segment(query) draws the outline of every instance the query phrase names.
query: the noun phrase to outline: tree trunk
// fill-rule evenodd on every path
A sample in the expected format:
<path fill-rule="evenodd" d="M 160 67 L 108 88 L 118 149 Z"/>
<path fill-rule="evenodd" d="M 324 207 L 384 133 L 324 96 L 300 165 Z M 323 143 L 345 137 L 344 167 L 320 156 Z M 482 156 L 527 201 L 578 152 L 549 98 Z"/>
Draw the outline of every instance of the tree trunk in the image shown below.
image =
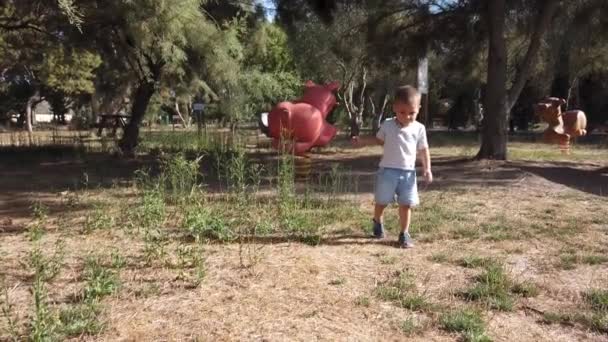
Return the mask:
<path fill-rule="evenodd" d="M 26 106 L 26 111 L 25 120 L 26 128 L 30 136 L 33 132 L 33 123 L 32 125 L 33 117 L 34 113 L 33 115 L 34 96 L 33 96 L 28 99 Z"/>
<path fill-rule="evenodd" d="M 504 32 L 505 22 L 505 0 L 488 1 L 487 16 L 489 40 L 487 90 L 485 101 L 485 114 L 482 129 L 482 141 L 480 150 L 476 159 L 488 159 L 507 160 L 507 127 L 508 115 L 519 96 L 528 77 L 536 56 L 540 49 L 542 37 L 549 26 L 558 6 L 559 0 L 547 0 L 542 7 L 536 20 L 527 51 L 523 61 L 519 66 L 518 71 L 511 88 L 507 93 L 506 85 L 507 75 L 507 61 L 506 44 Z"/>
<path fill-rule="evenodd" d="M 570 48 L 572 44 L 571 34 L 565 34 L 561 41 L 555 68 L 556 72 L 551 87 L 551 91 L 550 95 L 555 97 L 566 98 L 568 95 L 568 91 L 570 87 Z"/>
<path fill-rule="evenodd" d="M 528 79 L 538 53 L 541 47 L 543 36 L 550 25 L 553 18 L 558 8 L 560 0 L 546 0 L 543 4 L 538 16 L 535 20 L 534 30 L 532 33 L 526 54 L 522 62 L 519 66 L 518 71 L 511 88 L 508 93 L 507 102 L 507 113 L 511 110 L 518 98 L 525 84 Z"/>
<path fill-rule="evenodd" d="M 389 96 L 388 94 L 384 94 L 383 101 L 381 106 L 379 110 L 377 112 L 372 98 L 370 95 L 370 103 L 372 107 L 373 120 L 372 125 L 373 134 L 375 135 L 376 134 L 383 119 L 385 115 L 385 110 L 388 102 Z"/>
<path fill-rule="evenodd" d="M 139 128 L 145 114 L 151 98 L 156 90 L 156 86 L 155 82 L 149 81 L 147 82 L 139 83 L 135 93 L 134 100 L 131 110 L 131 117 L 124 131 L 123 137 L 119 143 L 119 146 L 122 152 L 128 155 L 132 155 L 136 146 L 138 145 L 139 132 Z"/>
<path fill-rule="evenodd" d="M 507 93 L 506 89 L 507 71 L 507 62 L 506 43 L 504 34 L 505 20 L 505 0 L 488 1 L 487 16 L 489 39 L 488 64 L 487 89 L 485 100 L 486 113 L 482 128 L 482 137 L 481 148 L 477 155 L 477 159 L 489 159 L 506 160 L 507 156 L 507 127 L 506 127 L 508 112 L 507 111 Z"/>
<path fill-rule="evenodd" d="M 360 129 L 363 119 L 363 114 L 365 107 L 365 93 L 367 84 L 366 79 L 367 73 L 367 69 L 363 67 L 361 87 L 359 98 L 359 106 L 355 102 L 354 93 L 356 81 L 352 80 L 347 84 L 341 98 L 349 117 L 350 135 L 351 137 L 360 135 Z"/>
<path fill-rule="evenodd" d="M 181 112 L 179 104 L 179 102 L 176 98 L 175 103 L 175 111 L 178 116 L 179 116 L 182 121 L 182 124 L 185 129 L 186 127 L 187 129 L 188 125 L 186 121 L 185 118 Z"/>
<path fill-rule="evenodd" d="M 35 123 L 35 117 L 34 108 L 44 100 L 40 95 L 39 91 L 36 91 L 33 95 L 29 97 L 26 104 L 25 117 L 25 122 L 27 130 L 31 141 L 33 130 L 33 126 Z"/>

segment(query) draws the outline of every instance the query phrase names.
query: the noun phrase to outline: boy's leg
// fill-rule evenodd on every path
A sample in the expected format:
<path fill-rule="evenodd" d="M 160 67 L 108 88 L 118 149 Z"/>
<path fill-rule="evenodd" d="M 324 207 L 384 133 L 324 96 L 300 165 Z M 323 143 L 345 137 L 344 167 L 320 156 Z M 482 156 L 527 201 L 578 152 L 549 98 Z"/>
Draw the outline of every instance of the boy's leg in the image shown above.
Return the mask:
<path fill-rule="evenodd" d="M 383 212 L 386 207 L 386 205 L 376 204 L 375 205 L 372 231 L 375 238 L 384 238 L 385 234 L 384 232 L 383 217 Z"/>
<path fill-rule="evenodd" d="M 399 204 L 399 212 L 401 231 L 398 238 L 398 243 L 400 247 L 405 248 L 410 248 L 414 247 L 413 241 L 409 234 L 409 228 L 411 220 L 411 208 L 409 205 L 405 205 Z"/>
<path fill-rule="evenodd" d="M 388 206 L 376 203 L 374 209 L 374 221 L 381 224 L 383 223 L 383 213 L 385 209 Z"/>
<path fill-rule="evenodd" d="M 375 203 L 373 223 L 373 233 L 376 238 L 384 238 L 383 213 L 388 204 L 394 201 L 395 194 L 398 183 L 398 174 L 391 170 L 383 168 L 380 168 L 377 174 L 376 179 L 374 199 Z"/>
<path fill-rule="evenodd" d="M 409 230 L 411 221 L 411 208 L 419 203 L 416 180 L 416 175 L 415 171 L 404 171 L 400 179 L 397 191 L 398 196 L 400 223 L 401 232 L 399 235 L 398 242 L 401 248 L 410 248 L 414 246 L 413 242 L 409 234 Z"/>
<path fill-rule="evenodd" d="M 408 205 L 399 205 L 399 214 L 401 233 L 409 233 L 409 228 L 411 221 L 411 207 Z"/>

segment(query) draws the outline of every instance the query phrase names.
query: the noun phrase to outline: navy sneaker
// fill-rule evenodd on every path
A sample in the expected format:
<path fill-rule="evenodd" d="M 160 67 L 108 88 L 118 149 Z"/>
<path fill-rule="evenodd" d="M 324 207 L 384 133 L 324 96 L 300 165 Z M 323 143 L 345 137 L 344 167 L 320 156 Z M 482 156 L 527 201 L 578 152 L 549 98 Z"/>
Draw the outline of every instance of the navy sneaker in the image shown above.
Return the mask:
<path fill-rule="evenodd" d="M 373 234 L 375 238 L 381 239 L 385 237 L 384 231 L 383 224 L 378 222 L 374 219 L 373 220 Z"/>
<path fill-rule="evenodd" d="M 414 246 L 413 241 L 409 233 L 405 232 L 406 233 L 400 233 L 398 240 L 398 243 L 401 248 L 413 248 Z"/>

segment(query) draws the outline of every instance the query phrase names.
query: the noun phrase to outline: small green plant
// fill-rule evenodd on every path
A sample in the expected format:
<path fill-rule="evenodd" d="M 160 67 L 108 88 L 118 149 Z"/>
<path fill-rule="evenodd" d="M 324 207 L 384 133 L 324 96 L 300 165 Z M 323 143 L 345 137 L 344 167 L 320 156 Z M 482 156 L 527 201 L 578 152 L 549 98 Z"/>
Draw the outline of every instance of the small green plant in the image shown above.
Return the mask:
<path fill-rule="evenodd" d="M 320 244 L 323 234 L 322 225 L 308 208 L 310 207 L 310 197 L 304 196 L 303 201 L 298 197 L 295 190 L 295 171 L 294 167 L 295 157 L 289 153 L 281 153 L 279 158 L 277 180 L 277 188 L 278 195 L 276 200 L 276 204 L 278 220 L 278 225 L 281 232 L 306 244 L 314 246 Z"/>
<path fill-rule="evenodd" d="M 490 308 L 505 311 L 510 311 L 513 306 L 513 300 L 510 294 L 511 282 L 501 265 L 489 265 L 482 274 L 476 277 L 476 285 L 462 293 L 467 300 L 478 301 L 483 303 Z"/>
<path fill-rule="evenodd" d="M 513 285 L 511 289 L 511 292 L 526 298 L 532 297 L 536 297 L 539 293 L 540 292 L 538 288 L 535 284 L 529 282 L 525 282 L 523 283 L 518 283 Z"/>
<path fill-rule="evenodd" d="M 278 199 L 279 205 L 291 206 L 295 206 L 295 176 L 294 155 L 287 153 L 282 153 L 279 159 L 277 179 L 278 193 L 279 194 Z"/>
<path fill-rule="evenodd" d="M 584 293 L 584 298 L 587 303 L 594 311 L 608 314 L 608 290 L 596 289 L 592 289 Z"/>
<path fill-rule="evenodd" d="M 32 205 L 31 209 L 32 209 L 33 220 L 30 224 L 28 230 L 28 236 L 30 241 L 39 241 L 44 234 L 45 226 L 48 215 L 48 208 L 43 203 L 37 202 Z"/>
<path fill-rule="evenodd" d="M 135 291 L 134 292 L 134 296 L 137 298 L 144 298 L 158 295 L 162 292 L 158 284 L 154 283 L 144 283 L 141 288 L 140 288 Z"/>
<path fill-rule="evenodd" d="M 370 306 L 370 301 L 369 297 L 365 296 L 360 296 L 355 299 L 355 304 L 359 306 L 368 307 Z"/>
<path fill-rule="evenodd" d="M 144 244 L 144 254 L 147 261 L 150 262 L 157 259 L 160 259 L 165 256 L 166 234 L 164 228 L 167 213 L 162 191 L 157 187 L 152 187 L 144 190 L 140 199 L 140 203 L 132 210 L 128 212 L 128 216 L 129 220 L 127 225 L 131 230 L 135 229 L 138 232 L 142 233 Z"/>
<path fill-rule="evenodd" d="M 504 215 L 499 215 L 499 216 L 492 218 L 491 221 L 481 224 L 481 230 L 486 234 L 485 239 L 492 241 L 496 241 L 511 240 L 518 239 L 526 235 L 527 232 L 520 229 L 520 230 L 515 229 L 513 223 Z"/>
<path fill-rule="evenodd" d="M 111 215 L 107 214 L 107 211 L 100 207 L 96 207 L 92 213 L 88 214 L 85 220 L 83 233 L 87 234 L 92 232 L 96 230 L 108 229 L 114 227 L 114 219 Z"/>
<path fill-rule="evenodd" d="M 66 195 L 62 197 L 62 204 L 71 209 L 75 209 L 79 206 L 81 202 L 81 198 L 79 194 L 75 192 L 70 191 L 65 194 Z M 75 189 L 78 185 L 78 183 L 74 184 Z"/>
<path fill-rule="evenodd" d="M 217 213 L 212 213 L 209 209 L 201 207 L 194 207 L 189 209 L 182 223 L 182 226 L 188 233 L 192 237 L 198 242 L 202 242 L 208 239 L 218 240 L 226 242 L 231 241 L 235 238 L 235 234 L 222 217 Z"/>
<path fill-rule="evenodd" d="M 480 235 L 480 230 L 476 227 L 468 226 L 470 227 L 459 227 L 451 231 L 451 237 L 455 239 L 467 239 L 471 240 L 480 238 L 481 234 Z"/>
<path fill-rule="evenodd" d="M 198 182 L 199 174 L 199 165 L 202 155 L 193 160 L 188 160 L 183 153 L 178 153 L 161 159 L 161 171 L 158 182 L 163 186 L 162 190 L 165 194 L 167 199 L 175 203 L 179 203 L 187 200 L 192 197 L 196 190 L 200 187 Z"/>
<path fill-rule="evenodd" d="M 177 267 L 179 270 L 178 278 L 183 279 L 190 280 L 195 286 L 201 283 L 205 276 L 206 272 L 201 246 L 197 244 L 193 246 L 179 245 L 176 250 L 177 260 Z M 189 269 L 193 271 L 188 272 Z"/>
<path fill-rule="evenodd" d="M 601 333 L 608 334 L 608 314 L 604 313 L 596 313 L 591 316 L 589 325 L 592 329 Z"/>
<path fill-rule="evenodd" d="M 9 292 L 4 277 L 0 277 L 0 288 L 2 291 L 2 299 L 0 302 L 0 306 L 2 311 L 2 315 L 6 322 L 6 330 L 12 341 L 16 342 L 20 340 L 20 336 L 18 331 L 17 320 L 15 313 L 13 304 L 11 302 Z"/>
<path fill-rule="evenodd" d="M 412 275 L 407 272 L 397 272 L 392 278 L 381 284 L 376 288 L 374 292 L 377 297 L 383 300 L 390 301 L 403 308 L 415 311 L 422 311 L 431 307 L 425 297 L 417 292 L 415 283 Z"/>
<path fill-rule="evenodd" d="M 471 268 L 486 267 L 497 264 L 496 260 L 493 259 L 488 257 L 468 256 L 458 260 L 458 264 L 463 267 L 467 268 Z"/>
<path fill-rule="evenodd" d="M 228 161 L 227 170 L 227 179 L 229 188 L 233 193 L 237 194 L 237 199 L 243 200 L 239 195 L 243 195 L 247 194 L 247 186 L 249 170 L 249 162 L 245 153 L 244 149 L 238 148 Z"/>
<path fill-rule="evenodd" d="M 583 293 L 583 297 L 586 307 L 578 312 L 559 313 L 551 312 L 544 313 L 542 322 L 548 324 L 558 324 L 573 325 L 577 323 L 601 333 L 608 333 L 608 290 L 600 289 L 591 289 Z"/>
<path fill-rule="evenodd" d="M 473 342 L 492 341 L 488 337 L 484 335 L 485 325 L 482 317 L 479 312 L 466 309 L 456 310 L 443 314 L 440 318 L 441 328 L 449 332 L 456 332 L 461 333 L 464 341 Z"/>
<path fill-rule="evenodd" d="M 64 258 L 65 246 L 64 241 L 60 239 L 56 241 L 55 246 L 54 253 L 50 255 L 45 254 L 44 249 L 37 242 L 30 252 L 25 266 L 34 272 L 34 277 L 39 277 L 42 281 L 47 282 L 55 278 L 61 270 L 62 264 Z"/>
<path fill-rule="evenodd" d="M 41 241 L 45 231 L 43 227 L 46 223 L 48 211 L 46 207 L 36 202 L 32 208 L 33 212 L 34 221 L 30 229 L 30 239 L 33 245 L 26 262 L 24 264 L 33 274 L 33 281 L 30 289 L 34 300 L 33 312 L 28 323 L 29 339 L 36 341 L 42 341 L 56 338 L 57 330 L 59 325 L 57 317 L 49 308 L 46 285 L 50 281 L 58 275 L 61 269 L 64 255 L 64 245 L 63 240 L 58 239 L 55 244 L 55 250 L 53 254 L 49 256 L 44 252 L 48 249 L 43 247 Z"/>
<path fill-rule="evenodd" d="M 297 235 L 298 240 L 303 243 L 310 246 L 317 246 L 321 244 L 322 240 L 322 235 L 318 232 L 312 232 L 308 231 Z"/>
<path fill-rule="evenodd" d="M 559 266 L 563 269 L 566 270 L 570 270 L 575 269 L 579 258 L 576 254 L 572 254 L 568 253 L 569 254 L 564 254 L 560 255 L 560 262 Z"/>
<path fill-rule="evenodd" d="M 396 263 L 397 259 L 398 258 L 394 256 L 382 255 L 379 258 L 381 264 L 389 265 L 394 264 Z"/>
<path fill-rule="evenodd" d="M 546 324 L 573 324 L 577 319 L 573 316 L 575 315 L 567 314 L 563 314 L 552 312 L 544 312 L 543 315 L 542 322 Z"/>
<path fill-rule="evenodd" d="M 590 265 L 597 265 L 601 264 L 608 263 L 608 256 L 602 255 L 585 255 L 584 257 L 583 255 L 581 262 Z"/>
<path fill-rule="evenodd" d="M 579 312 L 571 313 L 566 313 L 544 312 L 541 322 L 545 324 L 560 324 L 570 326 L 577 324 L 579 324 L 592 330 L 602 333 L 608 333 L 608 315 L 596 312 L 588 313 Z"/>
<path fill-rule="evenodd" d="M 34 300 L 34 312 L 29 325 L 30 334 L 29 335 L 30 340 L 37 341 L 55 340 L 58 326 L 57 318 L 49 308 L 46 287 L 42 277 L 35 276 L 32 288 L 32 293 Z"/>
<path fill-rule="evenodd" d="M 164 224 L 166 216 L 166 207 L 162 193 L 159 189 L 155 188 L 154 189 L 144 190 L 140 202 L 130 213 L 130 217 L 129 224 L 132 228 L 136 228 L 138 231 L 152 229 L 161 227 Z"/>
<path fill-rule="evenodd" d="M 118 250 L 113 250 L 110 255 L 111 267 L 115 269 L 120 269 L 125 267 L 127 263 L 125 257 L 120 254 Z"/>
<path fill-rule="evenodd" d="M 571 270 L 576 268 L 577 264 L 581 264 L 596 265 L 606 263 L 608 262 L 608 257 L 603 255 L 595 254 L 588 254 L 584 255 L 578 254 L 576 250 L 571 249 L 563 250 L 563 253 L 559 255 L 559 260 L 558 267 L 564 270 Z"/>
<path fill-rule="evenodd" d="M 118 277 L 114 271 L 103 266 L 99 258 L 94 256 L 89 256 L 85 261 L 84 274 L 85 286 L 83 294 L 83 298 L 85 302 L 90 302 L 98 300 L 106 296 L 114 293 L 118 289 L 119 285 Z"/>
<path fill-rule="evenodd" d="M 28 260 L 29 268 L 33 270 L 34 276 L 31 292 L 34 299 L 34 312 L 29 323 L 30 339 L 38 341 L 55 338 L 57 332 L 58 324 L 57 318 L 49 308 L 46 287 L 46 283 L 54 278 L 59 274 L 63 257 L 63 244 L 62 240 L 58 240 L 56 244 L 56 249 L 54 254 L 49 257 L 45 256 L 42 248 L 37 240 L 30 254 Z"/>
<path fill-rule="evenodd" d="M 327 192 L 327 196 L 324 205 L 327 207 L 331 207 L 335 206 L 337 202 L 336 197 L 341 193 L 347 191 L 347 184 L 346 180 L 341 171 L 339 164 L 335 163 L 331 165 L 330 173 L 319 179 L 320 183 L 321 181 L 322 191 Z"/>
<path fill-rule="evenodd" d="M 98 320 L 101 310 L 97 302 L 91 301 L 90 302 L 82 303 L 67 307 L 60 310 L 59 315 L 59 320 L 61 324 L 60 329 L 61 334 L 67 337 L 75 337 L 85 335 L 98 335 L 104 328 L 104 324 Z"/>
<path fill-rule="evenodd" d="M 166 234 L 162 228 L 158 227 L 159 228 L 149 228 L 145 230 L 143 235 L 144 247 L 143 251 L 145 260 L 149 264 L 157 260 L 161 261 L 166 255 L 166 246 L 169 242 L 167 238 Z"/>
<path fill-rule="evenodd" d="M 400 329 L 403 334 L 407 336 L 411 336 L 415 335 L 419 333 L 423 330 L 423 328 L 413 317 L 409 317 L 403 321 L 400 325 Z"/>
<path fill-rule="evenodd" d="M 429 257 L 429 260 L 434 262 L 437 263 L 443 263 L 447 262 L 449 258 L 448 257 L 445 253 L 435 253 Z"/>

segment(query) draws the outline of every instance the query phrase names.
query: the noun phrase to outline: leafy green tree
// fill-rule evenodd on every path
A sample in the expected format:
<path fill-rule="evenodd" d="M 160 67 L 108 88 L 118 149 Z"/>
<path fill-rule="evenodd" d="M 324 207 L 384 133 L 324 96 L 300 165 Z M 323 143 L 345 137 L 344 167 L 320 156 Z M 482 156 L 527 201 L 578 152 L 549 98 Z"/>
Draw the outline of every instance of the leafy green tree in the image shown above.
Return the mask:
<path fill-rule="evenodd" d="M 124 71 L 125 79 L 129 81 L 130 105 L 131 116 L 119 145 L 125 153 L 132 153 L 138 144 L 139 128 L 151 99 L 164 83 L 188 82 L 196 78 L 208 84 L 223 84 L 223 80 L 236 78 L 234 71 L 234 58 L 227 33 L 202 11 L 203 0 L 179 0 L 170 2 L 161 0 L 117 0 L 107 1 L 87 0 L 87 6 L 78 4 L 82 8 L 84 19 L 82 26 L 83 35 L 94 45 L 101 55 L 104 65 L 103 70 L 115 69 Z"/>

